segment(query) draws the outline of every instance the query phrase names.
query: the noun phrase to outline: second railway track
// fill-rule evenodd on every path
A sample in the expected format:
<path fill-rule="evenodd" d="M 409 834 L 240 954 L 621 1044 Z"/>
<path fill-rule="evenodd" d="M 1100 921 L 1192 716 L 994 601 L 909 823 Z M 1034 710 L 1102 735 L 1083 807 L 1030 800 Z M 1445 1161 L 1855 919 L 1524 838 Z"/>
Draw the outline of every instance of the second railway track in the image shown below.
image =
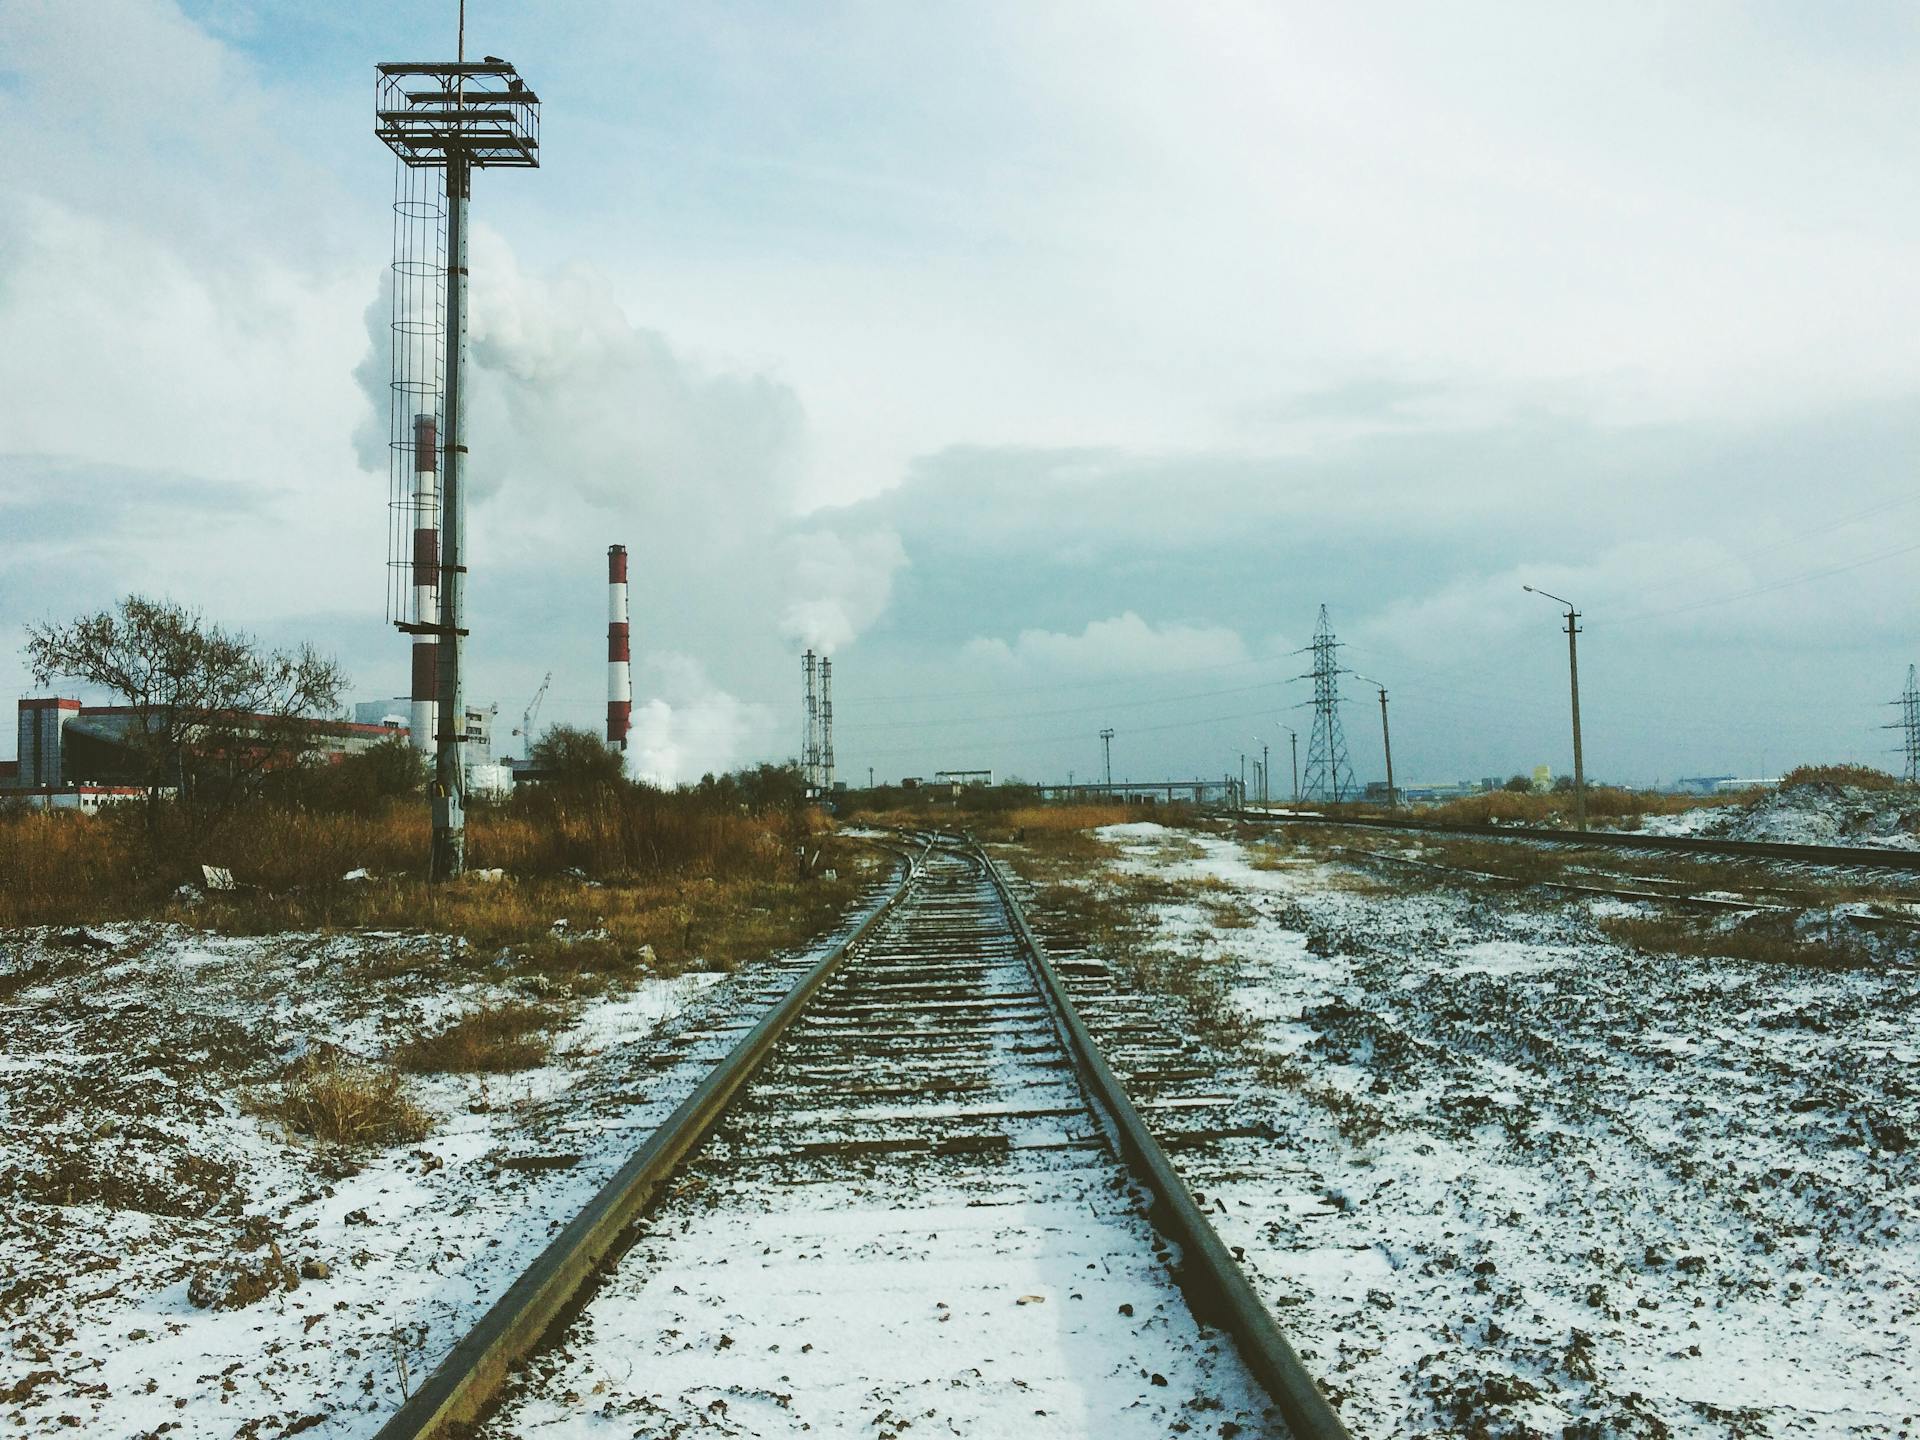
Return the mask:
<path fill-rule="evenodd" d="M 1120 1091 L 1010 894 L 981 854 L 956 842 L 930 846 L 890 907 L 789 997 L 734 1052 L 676 1117 L 687 1135 L 657 1135 L 589 1209 L 382 1432 L 383 1440 L 434 1434 L 449 1421 L 484 1415 L 481 1435 L 871 1433 L 1344 1436 L 1342 1428 L 1149 1135 L 1141 1110 L 1174 1120 L 1169 1137 L 1207 1144 L 1206 1117 L 1219 1100 L 1190 1066 L 1135 1067 L 1140 1101 Z"/>

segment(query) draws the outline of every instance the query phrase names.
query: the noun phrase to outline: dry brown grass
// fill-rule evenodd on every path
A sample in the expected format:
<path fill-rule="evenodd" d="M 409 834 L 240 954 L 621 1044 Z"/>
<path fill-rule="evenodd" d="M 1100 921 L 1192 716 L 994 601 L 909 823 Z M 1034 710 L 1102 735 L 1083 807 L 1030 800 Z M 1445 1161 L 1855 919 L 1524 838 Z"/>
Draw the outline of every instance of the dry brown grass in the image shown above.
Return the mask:
<path fill-rule="evenodd" d="M 1874 791 L 1882 791 L 1900 788 L 1904 783 L 1900 778 L 1877 768 L 1860 764 L 1800 765 L 1781 777 L 1780 788 L 1784 790 L 1799 785 L 1825 784 Z"/>
<path fill-rule="evenodd" d="M 1571 825 L 1574 812 L 1574 797 L 1570 792 L 1542 794 L 1495 791 L 1461 798 L 1415 811 L 1412 818 L 1442 824 L 1527 824 L 1539 826 Z M 1676 814 L 1699 808 L 1747 804 L 1756 796 L 1754 790 L 1702 796 L 1669 794 L 1612 787 L 1592 787 L 1587 792 L 1586 808 L 1590 822 L 1637 822 L 1648 816 Z"/>
<path fill-rule="evenodd" d="M 474 1010 L 438 1032 L 416 1038 L 398 1048 L 393 1059 L 400 1069 L 415 1073 L 503 1073 L 535 1068 L 544 1062 L 551 1048 L 550 1033 L 556 1022 L 552 1012 L 542 1007 L 514 1001 Z"/>
<path fill-rule="evenodd" d="M 431 1127 L 426 1112 L 411 1100 L 403 1078 L 392 1069 L 351 1060 L 330 1048 L 308 1054 L 288 1067 L 276 1085 L 255 1099 L 254 1111 L 281 1124 L 289 1131 L 327 1143 L 359 1147 L 379 1147 L 419 1142 Z"/>
<path fill-rule="evenodd" d="M 1654 954 L 1744 961 L 1757 964 L 1807 966 L 1823 969 L 1855 969 L 1876 963 L 1869 950 L 1844 938 L 1811 938 L 1800 934 L 1785 917 L 1757 916 L 1719 925 L 1708 917 L 1676 913 L 1651 916 L 1600 917 L 1596 922 L 1601 931 L 1624 946 Z"/>
<path fill-rule="evenodd" d="M 115 918 L 132 912 L 128 856 L 111 829 L 96 818 L 47 811 L 0 812 L 0 926 Z"/>
<path fill-rule="evenodd" d="M 214 837 L 191 843 L 179 837 L 180 815 L 164 805 L 150 833 L 145 806 L 133 803 L 96 816 L 0 808 L 0 926 L 88 922 L 146 914 L 165 903 L 182 879 L 198 883 L 201 864 L 227 868 L 244 887 L 276 897 L 304 896 L 315 909 L 362 904 L 343 892 L 343 875 L 360 868 L 381 875 L 420 877 L 428 851 L 429 823 L 424 803 L 407 799 L 371 813 L 318 811 L 261 802 L 235 815 Z M 476 807 L 468 815 L 468 864 L 475 869 L 498 868 L 521 878 L 561 877 L 574 870 L 611 884 L 653 882 L 669 877 L 774 880 L 793 873 L 793 847 L 824 822 L 812 811 L 746 814 L 688 794 L 633 789 L 586 797 L 534 796 L 512 807 Z"/>

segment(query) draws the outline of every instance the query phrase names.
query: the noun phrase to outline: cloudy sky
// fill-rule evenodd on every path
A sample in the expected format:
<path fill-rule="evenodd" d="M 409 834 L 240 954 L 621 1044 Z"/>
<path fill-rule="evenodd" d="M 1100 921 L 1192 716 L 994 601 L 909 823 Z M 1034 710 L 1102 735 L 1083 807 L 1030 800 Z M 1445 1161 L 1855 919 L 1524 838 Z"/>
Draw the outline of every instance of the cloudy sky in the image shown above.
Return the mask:
<path fill-rule="evenodd" d="M 1116 776 L 1217 775 L 1306 722 L 1300 656 L 1324 603 L 1352 667 L 1387 684 L 1403 783 L 1568 766 L 1565 639 L 1527 582 L 1577 599 L 1589 772 L 1634 781 L 1887 755 L 1920 602 L 1920 264 L 1920 13 L 1907 4 L 1588 5 L 640 3 L 620 0 L 469 0 L 469 51 L 510 57 L 544 98 L 542 169 L 479 176 L 474 203 L 470 693 L 499 703 L 506 729 L 551 669 L 545 718 L 598 725 L 604 711 L 604 547 L 633 550 L 638 768 L 669 780 L 798 750 L 800 648 L 833 652 L 842 776 L 976 768 L 1046 780 L 1094 774 L 1111 725 Z M 405 689 L 406 646 L 384 623 L 386 338 L 393 160 L 372 136 L 373 63 L 452 52 L 454 0 L 304 5 L 236 0 L 0 0 L 0 695 L 27 691 L 19 629 L 145 590 L 278 641 L 312 638 L 339 655 L 368 699 Z M 1381 774 L 1375 691 L 1350 678 L 1346 725 L 1359 777 Z"/>

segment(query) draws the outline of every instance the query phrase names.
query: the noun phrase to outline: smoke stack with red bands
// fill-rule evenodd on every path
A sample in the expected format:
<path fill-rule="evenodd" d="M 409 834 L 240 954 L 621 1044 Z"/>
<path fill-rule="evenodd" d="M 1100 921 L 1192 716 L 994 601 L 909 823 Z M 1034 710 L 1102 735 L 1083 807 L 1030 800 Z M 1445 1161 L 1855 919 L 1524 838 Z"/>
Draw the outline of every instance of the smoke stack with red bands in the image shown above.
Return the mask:
<path fill-rule="evenodd" d="M 632 706 L 630 658 L 627 553 L 624 545 L 611 545 L 608 552 L 610 599 L 608 639 L 608 682 L 607 741 L 610 747 L 626 749 Z"/>
<path fill-rule="evenodd" d="M 412 619 L 417 626 L 438 624 L 439 549 L 437 479 L 438 442 L 436 417 L 429 412 L 414 416 L 414 525 L 412 539 Z M 417 633 L 412 649 L 409 727 L 410 742 L 417 751 L 432 755 L 436 744 L 437 649 L 436 640 Z"/>

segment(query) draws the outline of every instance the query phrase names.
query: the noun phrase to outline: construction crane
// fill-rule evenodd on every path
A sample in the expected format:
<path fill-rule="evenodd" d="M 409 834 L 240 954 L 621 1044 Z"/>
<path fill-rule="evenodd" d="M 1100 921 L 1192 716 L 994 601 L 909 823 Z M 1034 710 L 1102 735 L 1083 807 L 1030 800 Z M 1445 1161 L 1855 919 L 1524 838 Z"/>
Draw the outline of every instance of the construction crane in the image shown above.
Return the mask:
<path fill-rule="evenodd" d="M 522 725 L 512 733 L 523 738 L 523 756 L 530 759 L 534 722 L 553 678 L 551 670 L 545 674 L 540 686 L 524 711 Z"/>

